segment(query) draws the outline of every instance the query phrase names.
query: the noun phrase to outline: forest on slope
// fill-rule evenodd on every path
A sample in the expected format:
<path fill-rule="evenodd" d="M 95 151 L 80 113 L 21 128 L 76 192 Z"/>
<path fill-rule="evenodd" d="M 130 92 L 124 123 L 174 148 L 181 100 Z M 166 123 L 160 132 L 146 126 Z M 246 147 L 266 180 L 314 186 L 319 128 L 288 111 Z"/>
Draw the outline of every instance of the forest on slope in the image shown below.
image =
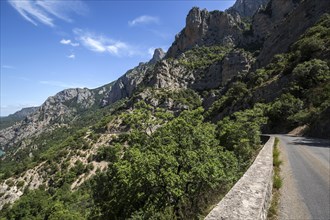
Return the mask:
<path fill-rule="evenodd" d="M 260 136 L 261 132 L 287 132 L 299 126 L 306 126 L 305 134 L 329 138 L 330 84 L 330 46 L 330 14 L 323 14 L 318 20 L 290 45 L 289 49 L 283 53 L 275 55 L 267 65 L 259 66 L 255 63 L 262 47 L 223 45 L 202 45 L 187 49 L 175 57 L 167 56 L 154 64 L 147 66 L 141 82 L 130 96 L 124 97 L 107 106 L 89 105 L 85 108 L 73 101 L 66 101 L 66 105 L 75 109 L 79 119 L 69 123 L 53 120 L 53 128 L 17 143 L 17 147 L 9 147 L 0 162 L 0 197 L 4 198 L 0 218 L 6 219 L 197 219 L 206 215 L 210 208 L 214 204 L 226 193 L 245 171 L 255 157 L 261 145 Z M 243 57 L 246 62 L 253 62 L 250 69 L 242 71 L 216 86 L 210 86 L 213 75 L 210 70 L 220 63 L 224 64 L 226 59 L 237 56 Z M 198 83 L 186 86 L 185 82 L 192 74 Z M 245 23 L 243 32 L 247 35 L 251 34 L 251 25 Z M 162 70 L 173 68 L 172 75 L 164 75 Z M 269 13 L 269 6 L 260 13 Z M 204 85 L 204 79 L 208 85 Z"/>

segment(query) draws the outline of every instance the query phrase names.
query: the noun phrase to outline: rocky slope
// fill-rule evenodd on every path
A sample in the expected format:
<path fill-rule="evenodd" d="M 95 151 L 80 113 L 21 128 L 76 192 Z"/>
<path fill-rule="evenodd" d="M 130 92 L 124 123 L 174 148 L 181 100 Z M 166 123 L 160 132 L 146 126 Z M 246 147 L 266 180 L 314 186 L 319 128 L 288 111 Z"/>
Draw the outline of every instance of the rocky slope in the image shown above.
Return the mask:
<path fill-rule="evenodd" d="M 49 97 L 38 109 L 31 114 L 27 115 L 23 120 L 8 128 L 4 129 L 0 131 L 0 144 L 1 148 L 5 151 L 9 148 L 16 144 L 17 144 L 25 138 L 33 136 L 54 128 L 61 125 L 69 122 L 81 111 L 89 108 L 95 104 L 95 100 L 94 95 L 92 91 L 88 89 L 68 89 L 58 93 L 54 96 Z"/>
<path fill-rule="evenodd" d="M 254 40 L 258 41 L 262 46 L 258 59 L 260 66 L 263 66 L 270 62 L 273 56 L 287 51 L 290 45 L 297 41 L 300 35 L 304 33 L 308 27 L 312 26 L 319 18 L 323 13 L 329 13 L 329 3 L 327 0 L 313 1 L 307 0 L 303 1 L 291 0 L 271 0 L 266 9 L 260 11 L 253 17 L 252 26 Z"/>
<path fill-rule="evenodd" d="M 205 9 L 201 10 L 198 8 L 193 8 L 188 14 L 186 20 L 186 25 L 184 29 L 177 35 L 176 34 L 175 40 L 172 45 L 169 49 L 166 55 L 168 57 L 176 57 L 187 50 L 191 49 L 197 46 L 208 46 L 218 44 L 218 45 L 229 46 L 237 45 L 242 39 L 242 34 L 244 26 L 239 15 L 233 15 L 225 12 L 215 11 L 209 12 Z"/>
<path fill-rule="evenodd" d="M 312 0 L 298 1 L 271 0 L 265 8 L 259 9 L 266 1 L 238 0 L 231 10 L 224 12 L 211 12 L 194 8 L 188 13 L 185 27 L 176 37 L 166 56 L 161 49 L 156 49 L 153 57 L 148 63 L 141 63 L 136 67 L 128 71 L 116 81 L 96 89 L 68 89 L 48 98 L 43 105 L 23 120 L 10 127 L 0 131 L 0 149 L 11 152 L 1 158 L 4 166 L 10 167 L 15 163 L 25 162 L 21 169 L 9 169 L 14 173 L 0 173 L 0 177 L 6 176 L 0 186 L 1 206 L 8 202 L 13 202 L 21 196 L 26 188 L 34 189 L 40 186 L 56 188 L 65 180 L 70 182 L 70 191 L 77 188 L 98 172 L 97 168 L 106 169 L 107 165 L 106 158 L 110 156 L 100 150 L 118 136 L 130 130 L 118 115 L 132 112 L 136 103 L 142 100 L 156 109 L 160 108 L 178 115 L 181 111 L 201 106 L 205 108 L 205 118 L 210 121 L 218 121 L 237 111 L 252 108 L 257 103 L 268 105 L 265 109 L 276 109 L 267 113 L 273 121 L 279 120 L 277 116 L 284 118 L 294 125 L 300 120 L 305 123 L 317 116 L 316 120 L 321 121 L 322 132 L 329 130 L 329 121 L 323 120 L 329 111 L 326 93 L 318 91 L 329 87 L 329 41 L 323 32 L 328 33 L 329 25 L 327 15 L 323 24 L 316 27 L 324 35 L 320 36 L 311 31 L 304 35 L 303 43 L 294 44 L 305 31 L 319 20 L 322 14 L 330 11 L 330 7 L 326 0 L 316 1 Z M 308 35 L 314 38 L 320 37 L 317 42 L 324 47 L 310 53 L 310 58 L 302 57 L 303 50 L 310 47 Z M 299 74 L 303 71 L 316 82 L 315 88 L 310 85 L 302 89 L 301 83 L 307 80 Z M 241 16 L 250 18 L 242 21 Z M 309 93 L 318 99 L 308 97 Z M 290 111 L 290 115 L 280 115 Z M 150 133 L 158 128 L 152 127 Z M 92 123 L 86 123 L 91 118 Z M 306 102 L 304 107 L 302 99 Z"/>
<path fill-rule="evenodd" d="M 22 120 L 27 116 L 30 114 L 34 113 L 39 107 L 27 107 L 29 108 L 24 108 L 18 111 L 13 114 L 11 114 L 5 117 L 0 117 L 0 130 L 11 126 L 17 122 L 21 121 Z"/>
<path fill-rule="evenodd" d="M 156 49 L 153 57 L 148 63 L 141 63 L 114 82 L 93 90 L 85 89 L 71 89 L 65 90 L 46 100 L 42 106 L 23 120 L 16 124 L 0 131 L 0 149 L 5 150 L 12 146 L 21 142 L 24 138 L 31 137 L 60 126 L 70 124 L 70 121 L 79 118 L 80 113 L 93 107 L 104 107 L 124 98 L 130 97 L 141 87 L 151 87 L 161 89 L 165 88 L 174 90 L 187 88 L 199 91 L 214 89 L 224 86 L 234 78 L 269 63 L 274 55 L 286 51 L 293 42 L 324 13 L 329 11 L 329 6 L 326 0 L 314 1 L 310 0 L 302 1 L 271 0 L 265 9 L 260 7 L 267 1 L 246 1 L 238 0 L 233 7 L 226 12 L 215 11 L 211 12 L 194 7 L 187 15 L 185 28 L 177 35 L 174 42 L 166 54 L 160 49 Z M 243 17 L 246 13 L 250 15 L 254 13 L 249 30 L 246 25 L 241 19 L 240 15 L 231 11 L 236 9 Z M 270 87 L 261 92 L 266 100 L 272 100 L 271 94 L 265 96 Z M 196 60 L 202 60 L 200 66 L 191 66 L 190 62 Z M 250 49 L 250 45 L 258 45 L 252 48 L 253 54 L 239 48 Z M 199 53 L 204 58 L 196 57 L 193 53 Z M 213 47 L 213 49 L 205 51 L 203 47 Z M 257 100 L 263 98 L 256 94 Z"/>
<path fill-rule="evenodd" d="M 28 138 L 39 135 L 40 133 L 54 129 L 54 128 L 70 124 L 72 120 L 79 120 L 79 114 L 94 107 L 103 107 L 111 104 L 121 99 L 131 96 L 143 79 L 146 72 L 152 68 L 154 64 L 162 59 L 165 55 L 162 49 L 156 49 L 153 57 L 148 63 L 141 63 L 136 67 L 130 70 L 117 80 L 111 83 L 92 90 L 87 88 L 81 89 L 80 88 L 64 90 L 49 98 L 38 108 L 18 121 L 18 123 L 0 131 L 0 149 L 5 151 L 9 148 L 16 144 L 19 144 L 24 138 Z"/>

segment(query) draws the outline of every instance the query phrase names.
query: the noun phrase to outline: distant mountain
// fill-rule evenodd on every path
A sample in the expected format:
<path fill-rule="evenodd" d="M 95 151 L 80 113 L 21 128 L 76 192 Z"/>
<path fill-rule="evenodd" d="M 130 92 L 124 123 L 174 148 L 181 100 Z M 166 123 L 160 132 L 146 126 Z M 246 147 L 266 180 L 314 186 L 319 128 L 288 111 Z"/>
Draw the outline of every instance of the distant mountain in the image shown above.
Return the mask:
<path fill-rule="evenodd" d="M 29 108 L 24 108 L 14 113 L 4 117 L 0 117 L 0 130 L 11 126 L 17 122 L 21 121 L 22 120 L 27 116 L 35 112 L 39 107 L 27 107 Z"/>
<path fill-rule="evenodd" d="M 271 0 L 265 7 L 266 1 L 238 0 L 230 10 L 224 12 L 193 8 L 188 13 L 185 26 L 177 36 L 166 54 L 157 48 L 152 59 L 129 70 L 117 80 L 95 89 L 68 89 L 48 98 L 41 106 L 11 126 L 0 131 L 0 147 L 5 153 L 0 160 L 0 208 L 4 210 L 0 216 L 12 219 L 23 217 L 29 218 L 31 213 L 40 213 L 40 218 L 77 219 L 100 219 L 114 216 L 120 219 L 162 219 L 192 219 L 203 214 L 212 204 L 205 204 L 212 195 L 216 197 L 228 189 L 248 166 L 259 148 L 261 131 L 286 133 L 296 128 L 305 128 L 304 134 L 330 139 L 330 72 L 329 68 L 330 52 L 330 6 L 327 0 Z M 12 209 L 8 204 L 15 202 Z"/>

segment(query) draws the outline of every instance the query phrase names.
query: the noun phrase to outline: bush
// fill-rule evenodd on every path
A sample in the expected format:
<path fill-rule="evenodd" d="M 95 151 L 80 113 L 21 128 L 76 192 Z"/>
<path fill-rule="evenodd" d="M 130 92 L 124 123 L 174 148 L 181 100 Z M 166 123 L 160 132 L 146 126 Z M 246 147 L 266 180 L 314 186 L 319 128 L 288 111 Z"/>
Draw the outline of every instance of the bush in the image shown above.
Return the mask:
<path fill-rule="evenodd" d="M 12 187 L 14 185 L 14 181 L 10 179 L 8 179 L 5 183 L 10 187 Z"/>
<path fill-rule="evenodd" d="M 22 181 L 18 181 L 17 186 L 19 188 L 23 187 L 25 183 L 25 181 L 21 180 Z"/>
<path fill-rule="evenodd" d="M 321 60 L 315 59 L 308 61 L 298 65 L 297 66 L 293 71 L 293 76 L 295 77 L 296 81 L 294 85 L 294 86 L 298 87 L 300 91 L 298 92 L 303 92 L 307 89 L 315 87 L 315 86 L 327 81 L 330 80 L 330 71 L 328 66 L 326 62 Z"/>
<path fill-rule="evenodd" d="M 275 189 L 279 189 L 282 187 L 283 181 L 282 183 L 282 178 L 278 175 L 274 175 L 273 180 L 273 186 Z"/>
<path fill-rule="evenodd" d="M 265 110 L 265 106 L 259 104 L 254 107 L 256 108 L 234 113 L 231 117 L 227 117 L 222 120 L 218 122 L 218 127 L 217 127 L 219 139 L 221 144 L 226 147 L 226 149 L 234 152 L 237 158 L 239 158 L 243 166 L 248 165 L 253 154 L 255 150 L 259 148 L 261 141 L 260 143 L 261 126 L 267 122 L 267 119 L 264 115 Z"/>
<path fill-rule="evenodd" d="M 216 138 L 216 132 L 215 125 L 204 123 L 202 115 L 203 109 L 199 108 L 193 111 L 184 111 L 180 116 L 165 124 L 154 132 L 147 135 L 138 123 L 145 122 L 151 123 L 149 114 L 144 114 L 139 122 L 134 126 L 129 138 L 129 148 L 120 147 L 124 151 L 120 159 L 109 165 L 107 173 L 98 174 L 92 188 L 95 203 L 94 214 L 102 217 L 113 216 L 120 218 L 128 218 L 133 217 L 146 219 L 151 218 L 156 218 L 166 213 L 166 216 L 174 216 L 185 219 L 190 219 L 202 212 L 206 199 L 202 196 L 214 190 L 224 190 L 236 180 L 238 174 L 237 169 L 237 161 L 233 153 L 223 150 Z M 139 109 L 131 114 L 138 115 Z"/>

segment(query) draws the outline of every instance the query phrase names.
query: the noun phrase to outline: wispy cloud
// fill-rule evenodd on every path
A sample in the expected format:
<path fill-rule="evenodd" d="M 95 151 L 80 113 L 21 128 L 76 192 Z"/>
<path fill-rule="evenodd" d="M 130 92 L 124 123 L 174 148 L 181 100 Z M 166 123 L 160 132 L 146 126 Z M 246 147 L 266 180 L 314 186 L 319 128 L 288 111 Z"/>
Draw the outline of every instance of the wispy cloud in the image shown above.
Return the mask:
<path fill-rule="evenodd" d="M 138 50 L 137 50 L 132 46 L 127 43 L 117 40 L 112 39 L 101 34 L 97 34 L 86 31 L 79 29 L 75 29 L 72 31 L 76 34 L 77 38 L 83 46 L 92 51 L 100 53 L 108 53 L 115 56 L 130 56 L 134 55 L 139 54 Z"/>
<path fill-rule="evenodd" d="M 4 69 L 15 69 L 15 67 L 10 65 L 1 65 L 1 68 Z"/>
<path fill-rule="evenodd" d="M 83 88 L 86 86 L 82 85 L 73 83 L 74 84 L 69 84 L 64 82 L 58 81 L 50 81 L 46 80 L 44 81 L 39 81 L 40 84 L 48 85 L 57 87 L 66 88 Z"/>
<path fill-rule="evenodd" d="M 75 54 L 71 54 L 66 57 L 70 59 L 75 59 Z"/>
<path fill-rule="evenodd" d="M 65 40 L 67 39 L 63 39 L 59 42 L 62 44 L 66 45 L 70 45 L 74 47 L 80 46 L 79 45 L 79 43 L 75 43 L 70 40 L 71 39 Z"/>
<path fill-rule="evenodd" d="M 159 24 L 159 18 L 157 17 L 147 15 L 144 15 L 140 16 L 136 18 L 131 21 L 128 22 L 129 26 L 131 26 L 150 24 L 154 23 L 155 24 Z"/>
<path fill-rule="evenodd" d="M 83 14 L 87 12 L 87 6 L 83 2 L 79 0 L 73 1 L 53 1 L 31 0 L 7 0 L 10 4 L 24 19 L 30 22 L 35 25 L 39 23 L 53 27 L 55 26 L 54 21 L 55 19 L 59 19 L 63 20 L 67 22 L 73 22 L 69 15 L 73 13 L 78 14 Z"/>

